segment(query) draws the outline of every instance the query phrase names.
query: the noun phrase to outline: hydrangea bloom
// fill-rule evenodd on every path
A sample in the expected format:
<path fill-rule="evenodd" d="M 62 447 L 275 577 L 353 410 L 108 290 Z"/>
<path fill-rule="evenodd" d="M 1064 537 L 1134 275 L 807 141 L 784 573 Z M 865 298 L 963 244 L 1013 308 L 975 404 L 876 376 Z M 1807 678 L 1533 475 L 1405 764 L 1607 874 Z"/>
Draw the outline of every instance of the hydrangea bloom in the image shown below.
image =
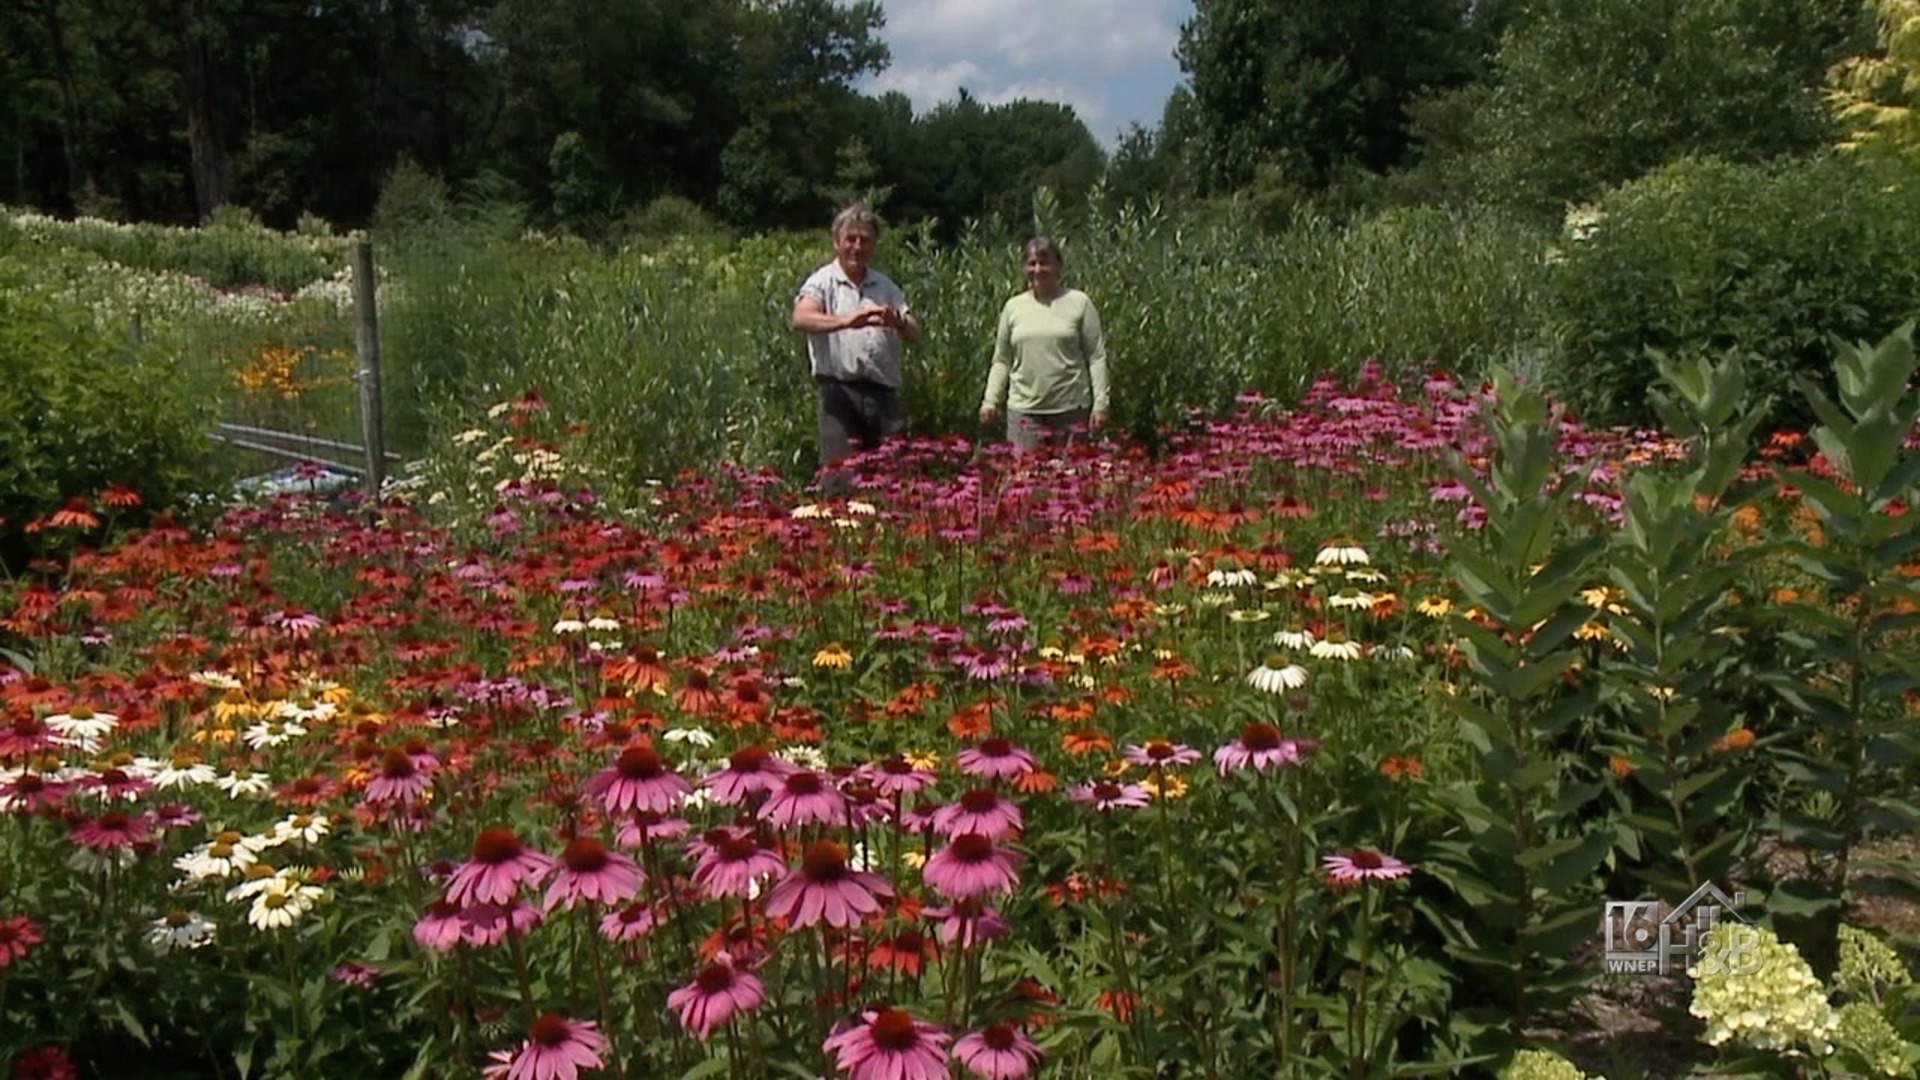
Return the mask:
<path fill-rule="evenodd" d="M 1729 921 L 1713 927 L 1702 940 L 1700 962 L 1688 970 L 1695 983 L 1690 1013 L 1706 1021 L 1705 1041 L 1716 1048 L 1730 1042 L 1754 1049 L 1820 1056 L 1830 1053 L 1839 1020 L 1821 983 L 1794 946 L 1781 942 L 1771 930 Z"/>

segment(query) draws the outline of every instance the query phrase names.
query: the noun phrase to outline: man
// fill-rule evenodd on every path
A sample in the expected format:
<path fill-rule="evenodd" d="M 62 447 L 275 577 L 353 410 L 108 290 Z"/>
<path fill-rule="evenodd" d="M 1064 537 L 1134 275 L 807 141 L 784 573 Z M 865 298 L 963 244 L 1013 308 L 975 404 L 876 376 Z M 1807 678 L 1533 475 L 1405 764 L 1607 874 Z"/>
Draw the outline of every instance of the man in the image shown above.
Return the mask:
<path fill-rule="evenodd" d="M 819 455 L 822 468 L 828 470 L 824 484 L 829 495 L 845 495 L 850 481 L 831 467 L 855 450 L 870 450 L 905 429 L 905 415 L 899 399 L 902 345 L 918 342 L 922 329 L 900 286 L 869 264 L 880 234 L 879 218 L 868 206 L 856 204 L 841 211 L 831 223 L 835 257 L 802 283 L 793 307 L 791 326 L 808 335 L 808 352 L 818 396 Z"/>

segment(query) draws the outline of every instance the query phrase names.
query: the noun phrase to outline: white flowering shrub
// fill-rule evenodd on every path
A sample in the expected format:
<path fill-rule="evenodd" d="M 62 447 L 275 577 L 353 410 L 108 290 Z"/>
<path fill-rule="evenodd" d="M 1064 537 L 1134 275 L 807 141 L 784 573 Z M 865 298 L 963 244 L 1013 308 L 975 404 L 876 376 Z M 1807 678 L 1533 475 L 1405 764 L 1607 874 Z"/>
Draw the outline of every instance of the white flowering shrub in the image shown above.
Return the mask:
<path fill-rule="evenodd" d="M 1795 946 L 1783 942 L 1769 929 L 1732 922 L 1716 925 L 1702 940 L 1700 962 L 1688 970 L 1695 982 L 1690 1013 L 1706 1021 L 1705 1041 L 1716 1048 L 1729 1045 L 1786 1054 L 1823 1057 L 1831 1053 L 1839 1019 L 1825 988 Z"/>

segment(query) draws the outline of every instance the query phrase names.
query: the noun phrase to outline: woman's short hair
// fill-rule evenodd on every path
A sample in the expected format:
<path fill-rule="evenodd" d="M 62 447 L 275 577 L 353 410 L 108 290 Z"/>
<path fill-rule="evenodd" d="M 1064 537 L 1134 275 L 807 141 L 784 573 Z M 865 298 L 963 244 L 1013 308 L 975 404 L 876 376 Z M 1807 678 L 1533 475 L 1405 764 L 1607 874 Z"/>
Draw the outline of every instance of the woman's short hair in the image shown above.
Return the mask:
<path fill-rule="evenodd" d="M 863 228 L 871 232 L 875 239 L 879 238 L 881 231 L 880 217 L 864 203 L 854 203 L 839 211 L 832 222 L 831 234 L 836 240 L 849 230 L 855 228 Z"/>
<path fill-rule="evenodd" d="M 1023 251 L 1026 257 L 1038 255 L 1050 261 L 1057 266 L 1064 265 L 1063 257 L 1055 241 L 1049 237 L 1042 235 L 1035 235 L 1025 243 Z"/>

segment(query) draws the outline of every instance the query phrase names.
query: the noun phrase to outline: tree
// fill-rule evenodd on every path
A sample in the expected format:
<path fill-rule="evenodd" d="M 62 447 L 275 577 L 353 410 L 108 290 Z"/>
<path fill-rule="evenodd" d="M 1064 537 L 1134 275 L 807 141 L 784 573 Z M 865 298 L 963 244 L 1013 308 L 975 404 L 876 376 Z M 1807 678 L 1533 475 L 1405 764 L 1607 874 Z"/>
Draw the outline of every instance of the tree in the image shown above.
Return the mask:
<path fill-rule="evenodd" d="M 1201 168 L 1197 178 L 1206 192 L 1231 192 L 1251 182 L 1259 165 L 1268 164 L 1293 184 L 1315 190 L 1351 164 L 1378 172 L 1403 162 L 1409 145 L 1405 111 L 1409 100 L 1424 91 L 1465 82 L 1474 69 L 1480 42 L 1473 0 L 1195 0 L 1195 15 L 1182 28 L 1177 57 L 1189 80 L 1194 113 L 1189 155 Z"/>
<path fill-rule="evenodd" d="M 1911 155 L 1920 155 L 1920 0 L 1874 0 L 1877 40 L 1872 50 L 1844 58 L 1829 71 L 1828 103 L 1838 121 L 1847 128 L 1845 148 L 1880 146 Z"/>

